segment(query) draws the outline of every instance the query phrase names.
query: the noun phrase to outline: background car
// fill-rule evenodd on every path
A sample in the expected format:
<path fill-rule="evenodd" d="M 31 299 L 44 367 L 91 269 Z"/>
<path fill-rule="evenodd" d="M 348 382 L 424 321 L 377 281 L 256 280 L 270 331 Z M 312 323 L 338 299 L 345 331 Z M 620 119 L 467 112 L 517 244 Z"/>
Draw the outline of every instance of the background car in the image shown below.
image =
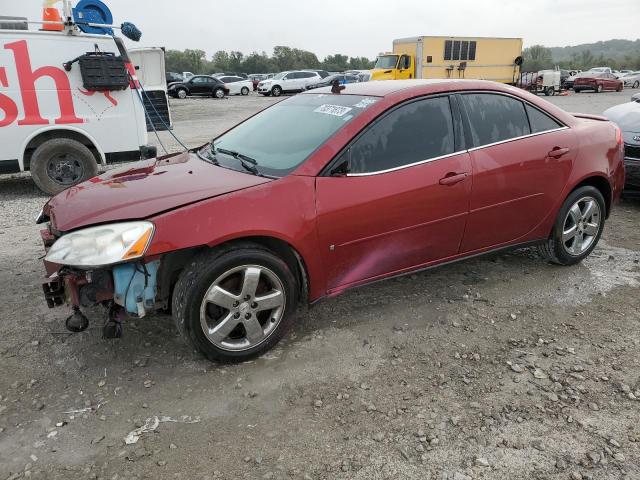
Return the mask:
<path fill-rule="evenodd" d="M 619 78 L 623 82 L 625 87 L 638 88 L 640 85 L 640 70 L 635 72 L 631 72 L 625 74 Z"/>
<path fill-rule="evenodd" d="M 640 193 L 640 101 L 634 101 L 615 106 L 606 110 L 603 115 L 613 122 L 617 124 L 622 131 L 625 152 L 624 159 L 626 176 L 625 179 L 625 192 L 637 194 Z M 636 94 L 640 98 L 640 94 Z"/>
<path fill-rule="evenodd" d="M 230 72 L 221 72 L 210 75 L 215 78 L 219 78 L 225 76 L 235 76 L 240 77 L 244 79 L 248 79 L 249 78 L 247 74 L 246 73 Z"/>
<path fill-rule="evenodd" d="M 229 93 L 228 88 L 220 79 L 205 75 L 197 75 L 190 77 L 187 81 L 172 83 L 168 86 L 168 94 L 175 98 L 183 99 L 191 95 L 202 96 L 212 96 L 216 98 L 222 98 Z"/>
<path fill-rule="evenodd" d="M 166 72 L 165 76 L 166 78 L 166 82 L 167 86 L 172 83 L 180 82 L 184 81 L 182 75 L 176 72 Z"/>
<path fill-rule="evenodd" d="M 253 90 L 256 91 L 259 83 L 261 82 L 259 81 L 265 80 L 272 77 L 274 75 L 270 74 L 249 74 L 248 77 L 252 82 L 253 86 Z"/>
<path fill-rule="evenodd" d="M 306 86 L 307 91 L 308 90 L 327 86 L 331 86 L 335 80 L 338 80 L 340 85 L 343 85 L 351 83 L 357 83 L 360 81 L 358 75 L 352 74 L 333 74 L 335 75 L 330 75 L 319 81 L 315 83 L 311 83 Z"/>
<path fill-rule="evenodd" d="M 273 78 L 261 81 L 258 85 L 258 92 L 266 96 L 272 95 L 276 98 L 284 93 L 300 92 L 305 90 L 307 85 L 321 81 L 323 77 L 317 71 L 305 70 L 298 70 L 294 71 L 287 71 L 276 74 Z"/>
<path fill-rule="evenodd" d="M 573 84 L 573 90 L 577 93 L 586 90 L 592 90 L 598 93 L 608 90 L 609 91 L 622 91 L 623 87 L 623 82 L 615 77 L 612 73 L 602 73 L 594 71 L 588 71 L 590 72 L 585 72 L 576 78 Z"/>
<path fill-rule="evenodd" d="M 249 94 L 253 89 L 253 83 L 251 80 L 236 76 L 223 76 L 218 78 L 223 82 L 224 82 L 229 91 L 228 94 L 231 95 L 241 95 L 245 96 Z"/>

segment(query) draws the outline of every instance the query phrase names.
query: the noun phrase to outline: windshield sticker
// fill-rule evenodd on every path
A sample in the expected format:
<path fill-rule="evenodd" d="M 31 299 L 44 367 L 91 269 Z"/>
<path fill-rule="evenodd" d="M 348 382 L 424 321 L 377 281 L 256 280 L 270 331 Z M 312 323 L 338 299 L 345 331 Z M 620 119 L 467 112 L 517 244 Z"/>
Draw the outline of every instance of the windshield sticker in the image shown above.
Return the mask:
<path fill-rule="evenodd" d="M 359 101 L 357 104 L 353 105 L 353 107 L 363 109 L 377 102 L 377 99 L 366 97 Z"/>
<path fill-rule="evenodd" d="M 341 117 L 353 109 L 350 107 L 340 106 L 336 105 L 324 104 L 314 110 L 313 112 L 326 114 Z"/>

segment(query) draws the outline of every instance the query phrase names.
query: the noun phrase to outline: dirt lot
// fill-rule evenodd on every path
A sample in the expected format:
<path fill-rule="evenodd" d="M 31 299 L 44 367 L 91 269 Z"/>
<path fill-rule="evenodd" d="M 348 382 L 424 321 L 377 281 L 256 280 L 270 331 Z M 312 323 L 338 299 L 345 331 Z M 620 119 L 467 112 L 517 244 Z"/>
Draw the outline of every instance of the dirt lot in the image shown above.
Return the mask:
<path fill-rule="evenodd" d="M 640 478 L 640 202 L 625 201 L 613 213 L 600 246 L 584 264 L 564 269 L 543 263 L 531 249 L 493 255 L 355 290 L 302 312 L 296 328 L 276 350 L 255 361 L 233 367 L 207 363 L 178 337 L 170 317 L 159 315 L 127 323 L 122 340 L 101 340 L 102 312 L 90 312 L 94 323 L 84 334 L 67 334 L 64 325 L 67 309 L 47 310 L 40 287 L 43 251 L 33 219 L 45 200 L 27 177 L 0 180 L 0 316 L 2 323 L 0 350 L 0 478 L 209 479 L 577 479 Z M 193 147 L 274 100 L 253 96 L 226 100 L 192 99 L 172 103 L 175 132 Z M 570 111 L 596 113 L 629 99 L 630 91 L 619 94 L 582 94 L 550 99 Z M 156 430 L 143 434 L 135 444 L 125 445 L 124 436 L 158 416 Z M 171 150 L 175 145 L 164 132 L 162 137 Z"/>

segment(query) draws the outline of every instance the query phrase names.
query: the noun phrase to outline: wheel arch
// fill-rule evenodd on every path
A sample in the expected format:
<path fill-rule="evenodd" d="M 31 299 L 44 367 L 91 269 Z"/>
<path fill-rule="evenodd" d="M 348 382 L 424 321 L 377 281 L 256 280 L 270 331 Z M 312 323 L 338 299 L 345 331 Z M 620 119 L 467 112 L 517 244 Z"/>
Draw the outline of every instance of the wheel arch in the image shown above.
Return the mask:
<path fill-rule="evenodd" d="M 611 211 L 612 201 L 612 190 L 611 186 L 609 182 L 605 177 L 598 175 L 594 175 L 586 178 L 581 181 L 576 185 L 572 189 L 569 194 L 579 188 L 586 186 L 590 186 L 594 187 L 600 191 L 603 196 L 605 200 L 606 213 L 605 218 L 609 217 Z"/>
<path fill-rule="evenodd" d="M 270 251 L 283 260 L 287 264 L 298 280 L 299 292 L 301 302 L 308 302 L 309 296 L 309 277 L 307 264 L 302 256 L 295 247 L 285 240 L 276 237 L 263 235 L 232 238 L 211 246 L 202 246 L 170 252 L 162 255 L 162 263 L 159 281 L 159 301 L 169 301 L 173 294 L 173 289 L 182 271 L 194 257 L 209 250 L 215 250 L 239 248 L 252 244 L 262 247 Z"/>
<path fill-rule="evenodd" d="M 22 162 L 21 169 L 25 171 L 30 169 L 30 164 L 33 153 L 40 145 L 49 140 L 61 138 L 65 138 L 78 141 L 87 147 L 92 152 L 97 164 L 106 164 L 106 157 L 95 138 L 83 130 L 69 126 L 55 126 L 35 131 L 23 141 L 21 160 Z"/>

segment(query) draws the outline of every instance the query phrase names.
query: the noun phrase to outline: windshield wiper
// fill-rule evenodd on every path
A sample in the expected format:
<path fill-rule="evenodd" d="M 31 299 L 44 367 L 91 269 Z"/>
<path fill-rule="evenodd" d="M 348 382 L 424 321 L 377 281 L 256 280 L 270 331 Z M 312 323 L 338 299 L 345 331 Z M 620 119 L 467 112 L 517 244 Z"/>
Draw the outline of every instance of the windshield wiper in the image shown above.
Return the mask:
<path fill-rule="evenodd" d="M 201 152 L 206 148 L 198 149 L 197 152 L 196 152 L 199 158 L 200 158 L 215 165 L 219 165 L 219 163 L 215 156 L 212 144 L 210 148 L 206 150 L 206 155 Z"/>
<path fill-rule="evenodd" d="M 259 163 L 254 159 L 246 155 L 240 153 L 236 151 L 219 148 L 212 147 L 212 153 L 213 152 L 219 152 L 223 154 L 231 156 L 239 160 L 244 169 L 248 171 L 255 175 L 261 175 L 256 167 Z"/>

